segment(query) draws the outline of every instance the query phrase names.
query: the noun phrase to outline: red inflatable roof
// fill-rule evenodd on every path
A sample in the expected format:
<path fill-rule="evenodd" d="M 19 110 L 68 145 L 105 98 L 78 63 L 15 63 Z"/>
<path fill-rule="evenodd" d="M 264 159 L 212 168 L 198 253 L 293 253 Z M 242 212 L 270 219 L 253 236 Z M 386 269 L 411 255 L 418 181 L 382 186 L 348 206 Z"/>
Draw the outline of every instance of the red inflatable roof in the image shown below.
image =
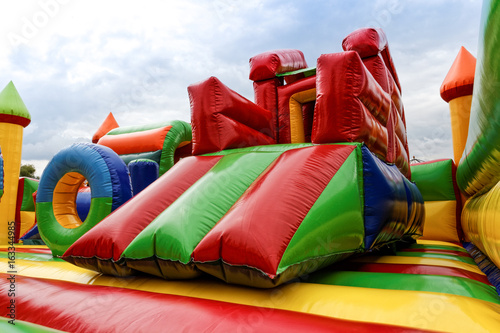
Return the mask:
<path fill-rule="evenodd" d="M 447 103 L 453 99 L 467 95 L 471 95 L 473 91 L 473 87 L 476 63 L 476 58 L 462 46 L 457 56 L 443 82 L 440 89 L 441 96 Z"/>

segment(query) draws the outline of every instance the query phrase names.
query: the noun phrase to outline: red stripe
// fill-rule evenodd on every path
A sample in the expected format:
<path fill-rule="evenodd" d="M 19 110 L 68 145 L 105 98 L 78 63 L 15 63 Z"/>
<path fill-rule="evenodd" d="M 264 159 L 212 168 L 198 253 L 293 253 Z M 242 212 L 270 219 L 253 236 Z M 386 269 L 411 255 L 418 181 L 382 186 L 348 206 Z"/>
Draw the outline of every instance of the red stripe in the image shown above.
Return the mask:
<path fill-rule="evenodd" d="M 304 218 L 342 164 L 356 147 L 349 145 L 321 145 L 284 152 L 269 169 L 255 181 L 229 211 L 210 232 L 206 235 L 194 250 L 193 255 L 195 261 L 206 262 L 214 261 L 220 258 L 226 263 L 232 265 L 244 265 L 260 269 L 273 279 L 281 259 L 291 239 Z"/>
<path fill-rule="evenodd" d="M 417 252 L 426 253 L 445 254 L 454 255 L 463 257 L 472 258 L 468 253 L 460 251 L 448 250 L 442 249 L 422 248 L 408 248 L 406 249 L 402 249 L 399 251 L 404 252 Z"/>
<path fill-rule="evenodd" d="M 417 274 L 438 275 L 460 277 L 472 279 L 486 284 L 491 285 L 486 276 L 471 272 L 463 269 L 447 267 L 426 265 L 404 264 L 394 264 L 372 263 L 356 263 L 352 262 L 344 265 L 340 265 L 335 269 L 341 270 L 345 270 L 365 272 L 395 273 L 410 274 Z"/>
<path fill-rule="evenodd" d="M 0 114 L 0 122 L 3 123 L 9 123 L 19 125 L 23 127 L 25 127 L 29 125 L 31 121 L 31 119 L 25 117 L 9 114 Z"/>
<path fill-rule="evenodd" d="M 217 163 L 223 156 L 186 157 L 152 184 L 118 209 L 84 235 L 67 250 L 63 257 L 74 256 L 88 258 L 97 257 L 103 259 L 113 258 L 115 261 L 119 259 L 121 254 L 130 243 L 144 228 Z"/>
<path fill-rule="evenodd" d="M 33 253 L 48 254 L 52 254 L 51 250 L 47 248 L 25 248 L 13 247 L 15 248 L 15 252 L 20 253 Z M 1 247 L 0 250 L 0 252 L 7 252 L 9 251 L 7 247 Z"/>
<path fill-rule="evenodd" d="M 359 322 L 277 309 L 257 307 L 211 300 L 110 287 L 78 284 L 62 281 L 16 276 L 15 281 L 18 293 L 15 299 L 15 315 L 17 320 L 22 320 L 60 330 L 71 332 L 171 332 L 191 331 L 196 332 L 245 332 L 249 331 L 276 332 L 284 331 L 291 332 L 422 332 L 412 328 L 365 322 Z M 0 274 L 0 298 L 3 304 L 10 304 L 8 293 L 10 282 L 7 274 Z M 5 306 L 1 306 L 0 315 L 9 318 L 9 309 Z"/>

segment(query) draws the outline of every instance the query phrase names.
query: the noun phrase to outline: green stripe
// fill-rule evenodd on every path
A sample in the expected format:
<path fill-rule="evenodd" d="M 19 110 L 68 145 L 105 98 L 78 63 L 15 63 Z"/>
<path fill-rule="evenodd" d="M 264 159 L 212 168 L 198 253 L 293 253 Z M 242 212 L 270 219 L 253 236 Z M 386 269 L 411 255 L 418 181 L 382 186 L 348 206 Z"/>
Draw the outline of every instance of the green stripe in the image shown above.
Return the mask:
<path fill-rule="evenodd" d="M 309 67 L 307 68 L 301 69 L 293 71 L 278 74 L 275 76 L 280 77 L 289 76 L 303 73 L 305 78 L 316 74 L 316 67 Z"/>
<path fill-rule="evenodd" d="M 160 161 L 162 152 L 161 150 L 158 150 L 154 151 L 146 152 L 130 154 L 125 154 L 119 155 L 120 157 L 124 162 L 124 163 L 128 165 L 131 161 L 139 159 L 147 159 L 152 160 L 158 163 L 159 165 Z"/>
<path fill-rule="evenodd" d="M 459 251 L 465 253 L 469 253 L 465 249 L 459 246 L 450 246 L 440 245 L 420 244 L 413 244 L 408 247 L 410 249 L 427 249 L 431 250 L 435 249 L 440 250 Z"/>
<path fill-rule="evenodd" d="M 496 292 L 494 287 L 485 284 L 474 280 L 461 277 L 457 277 L 433 275 L 405 274 L 393 273 L 357 272 L 328 272 L 320 271 L 309 276 L 308 283 L 314 283 L 332 285 L 369 288 L 399 290 L 403 290 L 432 292 L 450 294 L 470 297 L 498 304 L 500 304 L 500 299 Z"/>
<path fill-rule="evenodd" d="M 424 252 L 418 252 L 404 251 L 402 252 L 396 252 L 397 257 L 398 256 L 412 257 L 431 258 L 435 258 L 453 260 L 462 262 L 473 265 L 476 265 L 475 261 L 471 258 L 469 257 L 465 257 L 449 254 L 428 253 Z"/>
<path fill-rule="evenodd" d="M 116 128 L 108 132 L 106 135 L 118 135 L 139 132 L 146 131 L 160 128 L 168 126 L 173 125 L 173 121 L 164 121 L 162 122 L 152 123 L 143 125 L 131 126 L 125 126 Z"/>
<path fill-rule="evenodd" d="M 57 258 L 54 257 L 50 254 L 36 253 L 16 252 L 15 255 L 15 259 L 37 261 L 64 262 L 64 260 Z M 9 259 L 8 252 L 5 252 L 1 251 L 0 254 L 0 258 L 2 258 Z"/>
<path fill-rule="evenodd" d="M 192 252 L 198 243 L 227 212 L 262 172 L 278 157 L 281 153 L 261 153 L 233 154 L 225 156 L 206 174 L 184 193 L 171 205 L 151 222 L 131 243 L 122 254 L 122 258 L 136 259 L 149 258 L 155 255 L 161 259 L 176 261 L 186 264 L 190 261 Z"/>
<path fill-rule="evenodd" d="M 292 144 L 282 144 L 270 145 L 256 146 L 234 149 L 229 149 L 212 153 L 202 155 L 205 156 L 215 156 L 226 155 L 235 153 L 250 152 L 284 152 L 289 150 L 302 148 L 307 147 L 313 146 L 316 144 L 308 143 L 296 143 Z M 360 146 L 363 144 L 355 142 L 353 143 L 349 142 L 344 143 L 326 144 L 327 145 L 343 145 Z"/>
<path fill-rule="evenodd" d="M 12 319 L 8 318 L 0 317 L 0 332 L 19 333 L 49 333 L 64 332 L 57 330 L 51 328 L 16 319 L 14 322 L 15 326 L 8 322 L 8 321 Z"/>
<path fill-rule="evenodd" d="M 358 251 L 363 247 L 364 231 L 362 194 L 362 169 L 360 155 L 357 148 L 350 155 L 332 178 L 310 210 L 293 236 L 284 253 L 277 270 L 278 275 L 291 266 L 309 260 L 316 260 L 318 265 L 329 256 L 338 254 Z"/>
<path fill-rule="evenodd" d="M 23 196 L 20 210 L 23 211 L 35 211 L 35 204 L 33 198 L 33 194 L 38 188 L 39 182 L 28 178 L 24 178 L 24 183 Z"/>
<path fill-rule="evenodd" d="M 270 145 L 256 146 L 234 149 L 229 149 L 207 154 L 204 154 L 204 156 L 215 156 L 226 155 L 236 153 L 260 152 L 284 152 L 289 150 L 313 146 L 313 143 L 299 143 L 297 144 L 284 144 Z"/>

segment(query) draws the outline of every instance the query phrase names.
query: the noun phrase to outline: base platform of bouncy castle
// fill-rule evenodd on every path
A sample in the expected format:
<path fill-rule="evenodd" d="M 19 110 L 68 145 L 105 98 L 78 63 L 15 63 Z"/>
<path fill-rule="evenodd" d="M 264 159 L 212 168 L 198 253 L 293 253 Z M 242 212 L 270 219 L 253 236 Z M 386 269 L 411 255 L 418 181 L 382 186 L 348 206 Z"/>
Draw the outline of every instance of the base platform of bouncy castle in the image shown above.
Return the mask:
<path fill-rule="evenodd" d="M 356 257 L 272 289 L 258 289 L 234 285 L 206 276 L 186 281 L 171 281 L 149 276 L 118 277 L 108 276 L 78 267 L 53 257 L 48 247 L 20 245 L 15 247 L 15 260 L 10 260 L 7 246 L 0 247 L 1 295 L 7 295 L 10 288 L 15 294 L 15 326 L 8 324 L 9 308 L 2 303 L 0 331 L 37 332 L 69 331 L 76 332 L 178 332 L 182 331 L 203 332 L 266 332 L 270 331 L 305 332 L 420 332 L 424 331 L 459 332 L 496 332 L 500 327 L 500 296 L 466 250 L 460 244 L 438 241 L 420 240 L 415 244 L 390 254 L 370 254 Z M 13 267 L 16 277 L 10 280 Z M 9 260 L 16 262 L 9 268 Z"/>

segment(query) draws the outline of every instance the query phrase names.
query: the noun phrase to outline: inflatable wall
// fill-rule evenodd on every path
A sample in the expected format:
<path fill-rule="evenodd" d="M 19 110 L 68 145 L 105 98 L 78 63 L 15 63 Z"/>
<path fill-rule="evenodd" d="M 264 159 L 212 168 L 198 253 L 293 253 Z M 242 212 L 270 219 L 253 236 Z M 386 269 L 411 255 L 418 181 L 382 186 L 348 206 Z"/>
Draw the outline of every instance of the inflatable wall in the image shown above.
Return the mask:
<path fill-rule="evenodd" d="M 414 164 L 411 165 L 412 181 L 416 184 L 422 195 L 425 205 L 425 220 L 422 239 L 436 240 L 460 243 L 463 239 L 463 233 L 460 220 L 462 207 L 460 192 L 456 183 L 456 167 L 452 159 L 446 159 Z"/>
<path fill-rule="evenodd" d="M 500 62 L 497 55 L 500 45 L 500 10 L 496 1 L 485 1 L 483 7 L 483 14 L 479 42 L 480 46 L 477 61 L 476 71 L 470 116 L 470 123 L 465 150 L 457 171 L 457 181 L 460 188 L 469 198 L 465 203 L 462 218 L 462 226 L 467 237 L 498 266 L 500 266 L 500 229 L 498 225 L 500 218 L 500 166 L 498 162 L 500 154 L 500 114 L 498 110 L 500 103 L 500 96 L 497 89 L 500 72 Z"/>

